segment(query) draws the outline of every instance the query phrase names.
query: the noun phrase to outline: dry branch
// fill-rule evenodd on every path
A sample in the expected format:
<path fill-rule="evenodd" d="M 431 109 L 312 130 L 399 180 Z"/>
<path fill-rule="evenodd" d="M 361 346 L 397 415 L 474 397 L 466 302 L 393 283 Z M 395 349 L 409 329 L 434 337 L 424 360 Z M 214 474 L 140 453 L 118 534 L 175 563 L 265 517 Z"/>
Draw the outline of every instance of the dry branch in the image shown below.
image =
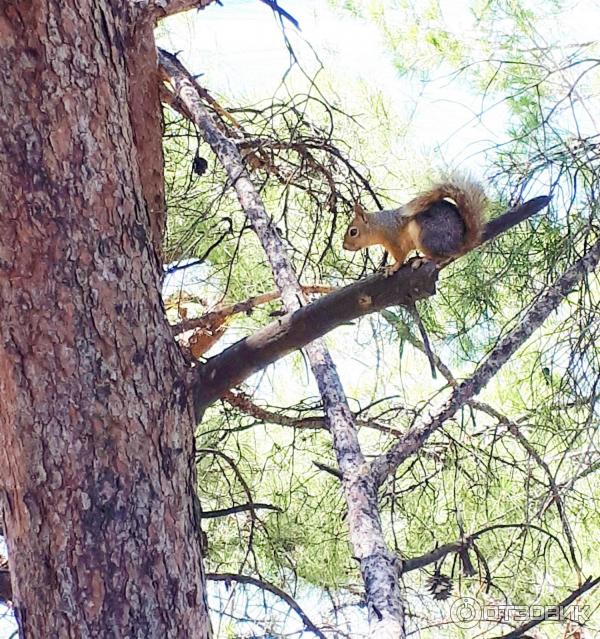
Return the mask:
<path fill-rule="evenodd" d="M 244 393 L 227 391 L 223 396 L 223 400 L 243 413 L 252 417 L 261 422 L 274 424 L 301 429 L 312 429 L 316 430 L 327 429 L 327 423 L 325 417 L 320 416 L 310 417 L 291 417 L 282 413 L 281 411 L 271 411 L 263 408 L 255 403 Z M 402 431 L 378 422 L 372 419 L 360 419 L 355 414 L 355 423 L 360 428 L 369 428 L 398 437 L 402 436 Z"/>
<path fill-rule="evenodd" d="M 208 573 L 205 578 L 210 581 L 236 582 L 251 585 L 271 593 L 280 598 L 287 603 L 289 607 L 297 613 L 307 629 L 321 639 L 326 639 L 325 635 L 318 628 L 310 619 L 296 601 L 288 594 L 270 582 L 252 577 L 233 573 Z"/>
<path fill-rule="evenodd" d="M 497 524 L 488 526 L 476 532 L 451 542 L 445 544 L 428 553 L 402 561 L 402 572 L 403 574 L 426 566 L 437 562 L 450 553 L 458 553 L 473 547 L 473 542 L 483 535 L 489 532 L 505 529 L 532 529 L 547 535 L 553 539 L 559 546 L 565 557 L 566 556 L 558 538 L 539 527 L 529 523 L 521 524 Z"/>
<path fill-rule="evenodd" d="M 389 306 L 410 304 L 432 294 L 438 272 L 432 264 L 428 264 L 413 272 L 409 265 L 400 270 L 397 277 L 387 279 L 380 275 L 373 275 L 323 297 L 283 317 L 252 335 L 238 342 L 195 369 L 195 377 L 192 388 L 196 409 L 199 411 L 222 396 L 225 391 L 239 384 L 252 374 L 262 369 L 287 354 L 303 347 L 342 324 Z"/>
<path fill-rule="evenodd" d="M 347 506 L 350 538 L 355 556 L 359 558 L 362 577 L 364 582 L 371 632 L 387 638 L 404 635 L 404 609 L 399 587 L 396 559 L 386 546 L 377 505 L 376 491 L 364 479 L 365 459 L 360 447 L 356 426 L 334 363 L 329 352 L 322 341 L 314 336 L 305 342 L 307 356 L 321 395 L 337 461 L 344 478 L 342 485 Z M 260 241 L 271 267 L 274 279 L 288 313 L 296 315 L 307 303 L 283 243 L 265 208 L 259 193 L 250 179 L 238 148 L 215 124 L 203 103 L 196 82 L 174 56 L 159 49 L 160 64 L 169 77 L 173 87 L 192 115 L 195 123 L 225 169 L 236 193 L 238 200 Z M 202 385 L 196 384 L 193 395 L 198 414 L 203 407 L 196 396 Z M 215 382 L 217 370 L 208 379 Z M 369 304 L 371 300 L 363 299 L 363 304 Z"/>
<path fill-rule="evenodd" d="M 533 304 L 520 323 L 501 340 L 471 377 L 457 386 L 448 400 L 439 411 L 426 417 L 409 430 L 407 434 L 385 454 L 379 456 L 372 462 L 371 471 L 377 485 L 381 485 L 388 475 L 394 472 L 401 463 L 420 448 L 429 436 L 437 430 L 463 406 L 483 389 L 488 382 L 555 309 L 583 278 L 585 274 L 594 270 L 600 261 L 600 239 L 586 252 L 586 254 L 565 271 Z"/>
<path fill-rule="evenodd" d="M 214 330 L 230 317 L 236 314 L 243 313 L 248 313 L 256 307 L 278 299 L 282 296 L 279 291 L 271 291 L 266 293 L 253 296 L 243 301 L 219 306 L 205 313 L 201 317 L 195 318 L 185 319 L 172 326 L 172 331 L 176 335 L 192 329 L 199 328 Z M 306 285 L 302 287 L 303 292 L 308 295 L 315 294 L 326 294 L 335 291 L 336 287 L 317 285 Z"/>

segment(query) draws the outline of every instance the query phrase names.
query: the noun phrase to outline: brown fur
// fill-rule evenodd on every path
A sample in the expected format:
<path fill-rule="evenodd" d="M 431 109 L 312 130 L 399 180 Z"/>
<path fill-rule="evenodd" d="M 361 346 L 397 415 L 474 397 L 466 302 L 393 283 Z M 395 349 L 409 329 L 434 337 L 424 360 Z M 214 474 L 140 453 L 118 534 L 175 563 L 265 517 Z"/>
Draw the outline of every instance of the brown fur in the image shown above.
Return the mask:
<path fill-rule="evenodd" d="M 466 253 L 480 243 L 483 226 L 483 213 L 486 203 L 485 195 L 480 185 L 470 180 L 453 177 L 447 181 L 434 186 L 398 209 L 368 214 L 359 205 L 355 205 L 355 215 L 345 234 L 344 248 L 355 251 L 372 245 L 382 245 L 394 258 L 396 262 L 385 271 L 390 274 L 398 270 L 410 252 L 416 249 L 432 261 L 441 262 Z"/>

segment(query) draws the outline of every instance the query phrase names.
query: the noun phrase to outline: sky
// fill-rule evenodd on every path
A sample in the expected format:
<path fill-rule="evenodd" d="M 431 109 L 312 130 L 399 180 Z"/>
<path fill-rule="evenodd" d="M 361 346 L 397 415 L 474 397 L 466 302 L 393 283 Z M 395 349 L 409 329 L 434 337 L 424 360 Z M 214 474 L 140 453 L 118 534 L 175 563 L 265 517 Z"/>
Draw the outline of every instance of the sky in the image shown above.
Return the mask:
<path fill-rule="evenodd" d="M 393 58 L 376 26 L 330 7 L 325 0 L 291 0 L 280 3 L 299 21 L 301 33 L 288 24 L 286 31 L 301 64 L 311 74 L 319 65 L 319 61 L 337 77 L 348 78 L 348 86 L 359 89 L 363 84 L 374 91 L 379 90 L 403 111 L 409 110 L 416 118 L 413 126 L 420 130 L 423 150 L 435 147 L 444 148 L 444 161 L 450 163 L 457 156 L 472 155 L 475 151 L 472 145 L 482 146 L 490 137 L 490 126 L 503 119 L 501 106 L 489 113 L 483 121 L 473 122 L 473 96 L 457 83 L 448 91 L 448 83 L 442 74 L 438 85 L 430 84 L 426 88 L 400 75 L 394 67 Z M 221 6 L 215 3 L 200 12 L 191 12 L 174 17 L 167 22 L 158 43 L 171 51 L 182 50 L 181 58 L 194 73 L 204 73 L 201 82 L 213 91 L 236 96 L 238 102 L 268 99 L 280 89 L 281 80 L 290 64 L 290 58 L 284 43 L 279 23 L 269 8 L 257 0 L 232 0 Z M 459 1 L 452 3 L 452 12 L 457 28 L 466 29 L 468 17 L 467 3 Z M 353 104 L 347 93 L 342 95 L 346 108 L 351 111 Z M 476 172 L 479 164 L 475 158 L 470 168 Z M 345 88 L 340 82 L 340 93 Z"/>
<path fill-rule="evenodd" d="M 504 138 L 508 115 L 503 103 L 492 107 L 493 99 L 488 100 L 485 112 L 481 115 L 481 98 L 470 90 L 461 79 L 449 77 L 447 68 L 440 68 L 426 84 L 398 73 L 391 54 L 380 31 L 369 21 L 359 19 L 332 7 L 326 0 L 282 0 L 281 5 L 300 22 L 301 32 L 286 23 L 286 32 L 303 67 L 310 73 L 318 67 L 314 54 L 306 43 L 310 44 L 326 68 L 338 77 L 347 78 L 347 86 L 353 89 L 364 85 L 382 92 L 404 117 L 410 112 L 416 150 L 426 156 L 434 156 L 444 166 L 460 166 L 477 175 L 481 172 L 484 149 Z M 238 102 L 268 99 L 280 89 L 281 79 L 289 65 L 289 57 L 283 41 L 279 23 L 267 6 L 257 0 L 225 0 L 222 7 L 214 2 L 201 12 L 193 11 L 170 18 L 159 32 L 159 44 L 172 51 L 182 50 L 182 59 L 194 73 L 204 73 L 201 82 L 213 91 L 235 96 Z M 541 17 L 552 4 L 549 0 L 531 1 L 524 3 L 535 11 L 536 4 L 541 8 L 537 33 L 533 38 L 542 46 L 549 45 L 550 55 L 559 56 L 562 44 L 597 40 L 597 26 L 600 22 L 600 3 L 596 0 L 575 0 L 565 2 L 565 10 L 542 21 Z M 479 37 L 476 17 L 470 12 L 470 0 L 439 0 L 445 27 L 459 37 Z M 340 93 L 351 112 L 353 106 L 351 98 L 340 81 Z M 402 12 L 390 13 L 390 30 L 394 29 L 393 20 L 402 20 Z M 593 113 L 590 125 L 597 132 L 597 124 Z"/>

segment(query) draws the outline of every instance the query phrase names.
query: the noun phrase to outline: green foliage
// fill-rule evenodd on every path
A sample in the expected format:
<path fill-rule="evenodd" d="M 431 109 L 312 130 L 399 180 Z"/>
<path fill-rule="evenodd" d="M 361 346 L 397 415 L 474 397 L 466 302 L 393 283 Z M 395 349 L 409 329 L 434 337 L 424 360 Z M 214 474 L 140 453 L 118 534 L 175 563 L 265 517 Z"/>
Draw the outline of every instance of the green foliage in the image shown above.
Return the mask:
<path fill-rule="evenodd" d="M 418 307 L 434 349 L 457 379 L 467 377 L 503 335 L 523 320 L 532 302 L 591 244 L 598 230 L 599 141 L 588 116 L 597 106 L 598 69 L 596 44 L 557 47 L 556 34 L 548 32 L 542 46 L 535 31 L 561 18 L 562 2 L 463 2 L 454 16 L 448 4 L 344 0 L 330 4 L 378 27 L 398 69 L 416 88 L 441 70 L 468 91 L 482 118 L 499 103 L 503 110 L 492 142 L 480 156 L 492 202 L 491 215 L 496 215 L 521 198 L 552 191 L 552 207 L 443 270 L 436 295 Z M 381 495 L 382 518 L 390 545 L 404 558 L 418 556 L 466 534 L 488 529 L 476 541 L 476 576 L 461 576 L 457 555 L 449 554 L 440 568 L 455 579 L 454 595 L 473 596 L 485 603 L 556 603 L 578 580 L 573 554 L 586 575 L 600 572 L 594 548 L 599 522 L 597 405 L 599 323 L 597 313 L 600 294 L 596 277 L 588 278 L 477 397 L 485 406 L 467 406 L 386 484 Z M 327 592 L 338 605 L 360 605 L 360 577 L 349 548 L 347 524 L 338 479 L 324 469 L 336 467 L 328 433 L 290 422 L 323 415 L 298 353 L 244 385 L 253 402 L 271 411 L 273 418 L 256 417 L 222 403 L 212 408 L 198 431 L 198 446 L 227 455 L 229 462 L 212 451 L 200 454 L 198 484 L 205 511 L 251 501 L 276 505 L 280 511 L 258 510 L 203 522 L 209 539 L 208 570 L 257 574 L 302 597 Z M 339 97 L 349 79 L 322 73 L 316 90 L 282 93 L 266 104 L 236 107 L 236 95 L 219 97 L 221 105 L 240 123 L 240 147 L 264 161 L 252 173 L 303 283 L 338 286 L 351 282 L 378 266 L 381 252 L 351 256 L 341 249 L 341 239 L 355 200 L 371 210 L 400 203 L 426 183 L 434 151 L 419 147 L 419 135 L 394 100 L 378 91 L 352 85 L 352 115 Z M 199 153 L 208 159 L 208 172 L 196 177 L 190 167 L 199 142 L 187 125 L 169 114 L 165 142 L 169 213 L 167 252 L 170 260 L 202 258 L 201 285 L 218 289 L 218 300 L 239 301 L 274 288 L 268 264 L 215 158 L 203 143 Z M 402 309 L 388 309 L 379 316 L 337 329 L 327 338 L 359 418 L 374 425 L 361 427 L 360 440 L 368 454 L 384 451 L 395 439 L 384 428 L 405 431 L 421 413 L 448 397 L 449 387 L 443 379 L 431 380 L 413 318 Z M 405 576 L 413 627 L 423 627 L 425 581 L 433 565 Z M 248 315 L 234 317 L 229 334 L 234 340 L 266 324 L 280 305 L 276 301 Z M 453 626 L 435 627 L 419 636 L 473 636 Z M 448 620 L 448 606 L 429 610 L 427 622 Z M 553 482 L 560 488 L 562 514 L 553 495 Z M 548 625 L 541 636 L 559 636 Z"/>

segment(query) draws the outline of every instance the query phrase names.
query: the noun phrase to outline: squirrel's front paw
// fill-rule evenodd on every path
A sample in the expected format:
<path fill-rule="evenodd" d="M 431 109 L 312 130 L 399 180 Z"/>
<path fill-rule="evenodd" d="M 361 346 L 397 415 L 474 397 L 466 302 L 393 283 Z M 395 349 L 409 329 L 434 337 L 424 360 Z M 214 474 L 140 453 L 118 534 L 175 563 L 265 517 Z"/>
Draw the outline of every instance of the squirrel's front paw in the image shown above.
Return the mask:
<path fill-rule="evenodd" d="M 430 261 L 427 258 L 423 257 L 417 257 L 410 261 L 411 269 L 416 270 L 418 269 L 423 265 Z"/>
<path fill-rule="evenodd" d="M 383 276 L 386 278 L 390 277 L 392 275 L 399 270 L 402 265 L 400 262 L 393 263 L 395 264 L 384 266 L 382 269 Z"/>

